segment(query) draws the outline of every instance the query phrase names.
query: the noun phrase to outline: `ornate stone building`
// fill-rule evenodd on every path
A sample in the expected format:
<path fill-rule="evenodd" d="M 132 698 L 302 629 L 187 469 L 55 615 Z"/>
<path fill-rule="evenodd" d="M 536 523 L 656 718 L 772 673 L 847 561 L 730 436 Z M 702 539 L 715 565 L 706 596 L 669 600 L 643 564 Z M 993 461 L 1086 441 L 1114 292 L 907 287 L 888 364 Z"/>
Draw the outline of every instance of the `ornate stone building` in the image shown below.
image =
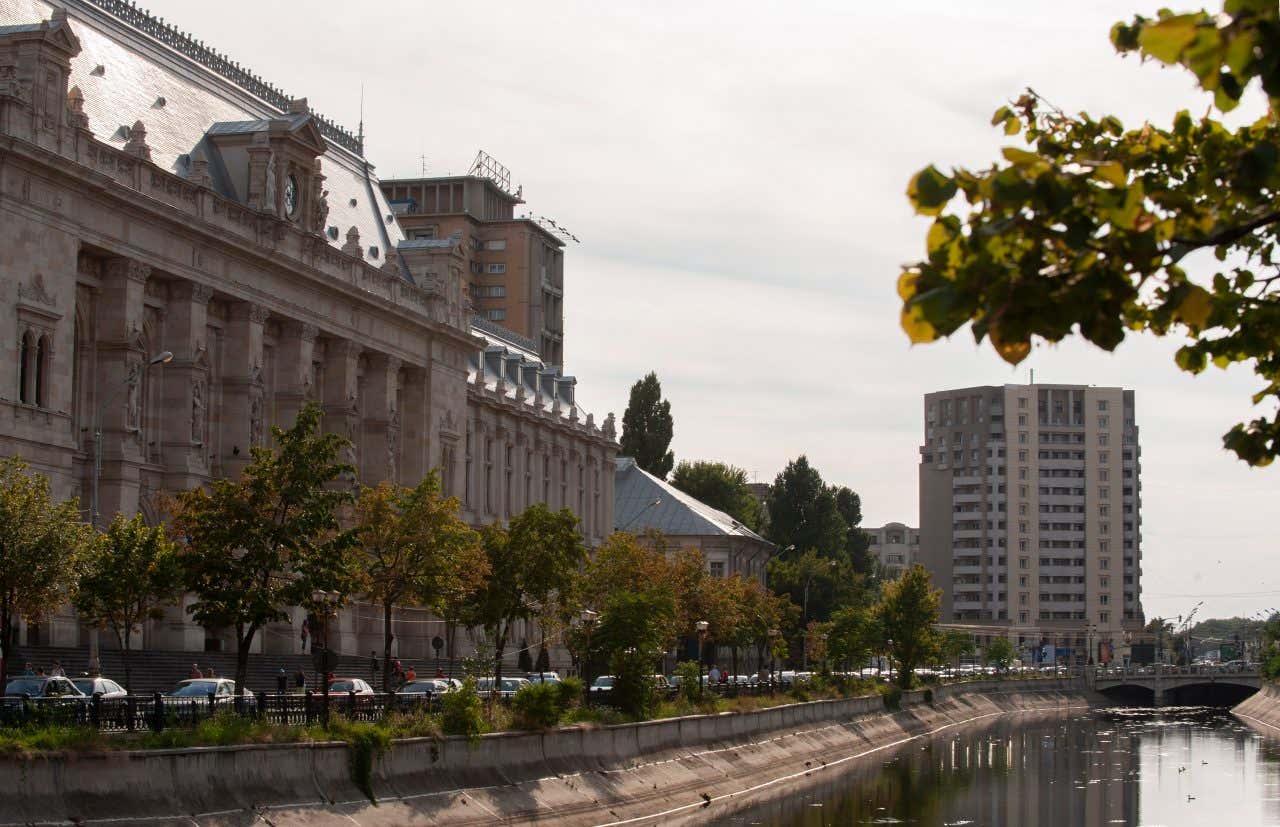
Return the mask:
<path fill-rule="evenodd" d="M 0 381 L 0 455 L 21 455 L 50 477 L 59 498 L 79 497 L 88 518 L 94 491 L 95 432 L 101 431 L 97 508 L 104 522 L 118 511 L 158 520 L 161 495 L 239 473 L 274 425 L 287 425 L 309 399 L 324 406 L 324 428 L 348 437 L 361 481 L 414 483 L 438 467 L 448 491 L 461 497 L 472 523 L 502 521 L 536 500 L 576 510 L 592 545 L 612 528 L 614 445 L 612 416 L 601 427 L 577 405 L 574 383 L 491 322 L 476 329 L 457 240 L 407 240 L 363 152 L 363 142 L 216 52 L 121 0 L 68 0 L 58 8 L 37 0 L 0 0 Z M 179 606 L 144 634 L 147 647 L 198 650 L 219 645 L 219 633 L 197 627 Z M 346 652 L 368 651 L 380 636 L 372 611 L 355 608 L 331 623 L 330 642 Z M 43 627 L 22 630 L 22 642 L 81 646 L 86 631 L 65 611 Z M 402 655 L 424 654 L 433 624 L 408 613 L 397 630 Z M 297 618 L 258 639 L 267 651 L 292 652 L 300 648 Z"/>

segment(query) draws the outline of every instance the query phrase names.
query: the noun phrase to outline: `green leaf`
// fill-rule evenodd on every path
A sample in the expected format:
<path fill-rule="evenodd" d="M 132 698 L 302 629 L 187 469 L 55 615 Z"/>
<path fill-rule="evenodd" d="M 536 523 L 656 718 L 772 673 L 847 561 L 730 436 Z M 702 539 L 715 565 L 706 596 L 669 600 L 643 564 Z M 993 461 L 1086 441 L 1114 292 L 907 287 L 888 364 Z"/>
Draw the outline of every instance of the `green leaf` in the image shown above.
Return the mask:
<path fill-rule="evenodd" d="M 1185 289 L 1185 293 L 1174 312 L 1174 317 L 1196 332 L 1202 330 L 1206 324 L 1213 306 L 1212 295 L 1206 290 L 1198 285 L 1188 284 Z"/>
<path fill-rule="evenodd" d="M 1112 162 L 1102 163 L 1093 169 L 1093 176 L 1109 183 L 1118 188 L 1123 187 L 1127 184 L 1127 175 L 1124 166 L 1118 162 Z"/>
<path fill-rule="evenodd" d="M 1193 15 L 1177 15 L 1143 25 L 1138 37 L 1138 42 L 1143 52 L 1167 64 L 1177 63 L 1181 57 L 1183 50 L 1195 40 L 1197 33 L 1197 17 Z"/>
<path fill-rule="evenodd" d="M 918 213 L 926 215 L 938 215 L 946 204 L 957 193 L 957 187 L 954 181 L 930 165 L 913 176 L 908 185 L 907 194 L 909 199 Z"/>
<path fill-rule="evenodd" d="M 1019 166 L 1024 166 L 1034 164 L 1042 160 L 1038 154 L 1028 151 L 1013 147 L 1004 147 L 1002 151 L 1003 156 L 1012 163 Z"/>
<path fill-rule="evenodd" d="M 991 124 L 994 125 L 1001 123 L 1014 116 L 1012 110 L 1007 106 L 1002 106 L 994 113 L 991 120 Z"/>

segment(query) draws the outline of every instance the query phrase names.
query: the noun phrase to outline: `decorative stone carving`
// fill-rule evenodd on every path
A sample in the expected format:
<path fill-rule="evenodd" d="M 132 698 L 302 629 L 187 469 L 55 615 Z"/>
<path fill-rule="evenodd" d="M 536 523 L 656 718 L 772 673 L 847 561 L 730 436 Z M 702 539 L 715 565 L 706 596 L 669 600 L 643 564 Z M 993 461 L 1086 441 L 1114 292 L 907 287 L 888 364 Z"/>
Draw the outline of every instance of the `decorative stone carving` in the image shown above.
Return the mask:
<path fill-rule="evenodd" d="M 108 261 L 106 268 L 106 274 L 108 278 L 125 278 L 129 280 L 144 284 L 150 276 L 152 268 L 148 265 L 132 259 L 122 258 L 114 258 Z"/>
<path fill-rule="evenodd" d="M 212 287 L 205 285 L 196 283 L 192 283 L 190 294 L 191 301 L 196 304 L 207 305 L 212 297 L 213 291 Z"/>
<path fill-rule="evenodd" d="M 604 436 L 612 441 L 616 436 L 616 422 L 614 413 L 610 412 L 605 419 L 602 430 Z"/>
<path fill-rule="evenodd" d="M 56 299 L 46 288 L 43 273 L 35 273 L 29 286 L 19 283 L 18 290 L 19 298 L 25 300 L 53 307 L 56 306 Z"/>
<path fill-rule="evenodd" d="M 263 210 L 273 215 L 278 215 L 280 211 L 277 205 L 277 169 L 275 153 L 273 152 L 268 155 L 266 168 L 265 195 Z"/>
<path fill-rule="evenodd" d="M 89 130 L 89 120 L 87 115 L 84 111 L 84 96 L 78 86 L 72 86 L 68 93 L 67 100 L 67 115 L 69 127 Z"/>
<path fill-rule="evenodd" d="M 126 399 L 125 418 L 126 430 L 136 434 L 140 434 L 141 428 L 141 403 L 142 363 L 140 358 L 130 357 L 127 362 L 128 378 L 128 389 Z"/>
<path fill-rule="evenodd" d="M 207 419 L 207 409 L 205 395 L 205 379 L 200 376 L 193 376 L 191 392 L 192 402 L 191 427 L 191 441 L 197 445 L 203 445 L 205 436 Z M 204 452 L 199 452 L 202 457 Z"/>
<path fill-rule="evenodd" d="M 263 388 L 259 385 L 253 385 L 249 391 L 250 412 L 249 417 L 249 435 L 250 445 L 261 445 L 263 441 L 264 420 L 263 413 Z"/>
<path fill-rule="evenodd" d="M 301 339 L 306 342 L 314 342 L 318 335 L 319 331 L 317 326 L 309 323 L 304 323 L 299 326 L 298 330 L 298 334 Z"/>
<path fill-rule="evenodd" d="M 146 131 L 142 122 L 138 119 L 129 132 L 129 138 L 123 148 L 124 152 L 145 161 L 151 161 L 151 151 L 146 141 Z"/>
<path fill-rule="evenodd" d="M 250 304 L 248 311 L 248 316 L 250 321 L 256 324 L 265 324 L 270 315 L 269 309 L 264 306 L 257 304 Z"/>
<path fill-rule="evenodd" d="M 343 253 L 358 258 L 362 258 L 363 254 L 360 242 L 360 237 L 359 230 L 353 225 L 348 230 L 346 236 L 346 242 L 341 249 Z"/>
<path fill-rule="evenodd" d="M 438 427 L 439 431 L 457 435 L 458 431 L 455 417 L 451 408 L 447 408 L 439 418 Z"/>
<path fill-rule="evenodd" d="M 397 470 L 397 465 L 399 449 L 399 428 L 397 424 L 393 424 L 387 428 L 386 439 L 386 471 L 388 479 L 394 481 L 398 479 Z"/>
<path fill-rule="evenodd" d="M 211 174 L 209 171 L 209 163 L 206 156 L 202 150 L 198 149 L 191 156 L 188 179 L 199 186 L 207 187 L 211 187 L 213 183 Z"/>

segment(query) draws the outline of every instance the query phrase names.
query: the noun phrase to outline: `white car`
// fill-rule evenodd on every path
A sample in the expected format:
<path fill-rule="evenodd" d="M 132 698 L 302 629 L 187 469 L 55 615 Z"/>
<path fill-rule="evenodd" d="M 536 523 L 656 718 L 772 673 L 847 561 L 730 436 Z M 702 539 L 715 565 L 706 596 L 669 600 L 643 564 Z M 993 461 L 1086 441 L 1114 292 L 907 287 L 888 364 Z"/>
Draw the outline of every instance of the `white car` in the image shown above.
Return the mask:
<path fill-rule="evenodd" d="M 347 678 L 336 678 L 329 683 L 329 694 L 348 694 L 353 692 L 357 695 L 373 695 L 375 693 L 371 686 L 361 678 Z"/>

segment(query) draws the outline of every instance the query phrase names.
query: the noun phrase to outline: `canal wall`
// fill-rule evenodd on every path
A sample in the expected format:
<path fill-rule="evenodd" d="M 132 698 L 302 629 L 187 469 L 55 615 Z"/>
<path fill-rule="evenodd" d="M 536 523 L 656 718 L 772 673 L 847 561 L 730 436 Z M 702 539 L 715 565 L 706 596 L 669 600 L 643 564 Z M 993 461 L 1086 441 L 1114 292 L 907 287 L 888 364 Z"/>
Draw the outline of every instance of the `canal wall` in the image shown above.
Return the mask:
<path fill-rule="evenodd" d="M 1072 681 L 981 681 L 905 694 L 899 711 L 888 711 L 879 696 L 795 704 L 748 712 L 705 715 L 596 728 L 576 727 L 540 733 L 499 733 L 471 741 L 461 738 L 402 740 L 376 762 L 371 776 L 376 806 L 352 783 L 346 744 L 287 744 L 1 758 L 0 765 L 0 825 L 39 823 L 185 825 L 390 825 L 447 823 L 453 825 L 548 822 L 566 825 L 666 824 L 701 821 L 795 789 L 813 777 L 927 736 L 965 727 L 984 726 L 1006 715 L 1061 715 L 1090 706 L 1096 698 Z"/>
<path fill-rule="evenodd" d="M 1258 692 L 1232 708 L 1232 714 L 1254 728 L 1272 737 L 1280 737 L 1280 690 L 1272 683 L 1265 680 Z"/>

